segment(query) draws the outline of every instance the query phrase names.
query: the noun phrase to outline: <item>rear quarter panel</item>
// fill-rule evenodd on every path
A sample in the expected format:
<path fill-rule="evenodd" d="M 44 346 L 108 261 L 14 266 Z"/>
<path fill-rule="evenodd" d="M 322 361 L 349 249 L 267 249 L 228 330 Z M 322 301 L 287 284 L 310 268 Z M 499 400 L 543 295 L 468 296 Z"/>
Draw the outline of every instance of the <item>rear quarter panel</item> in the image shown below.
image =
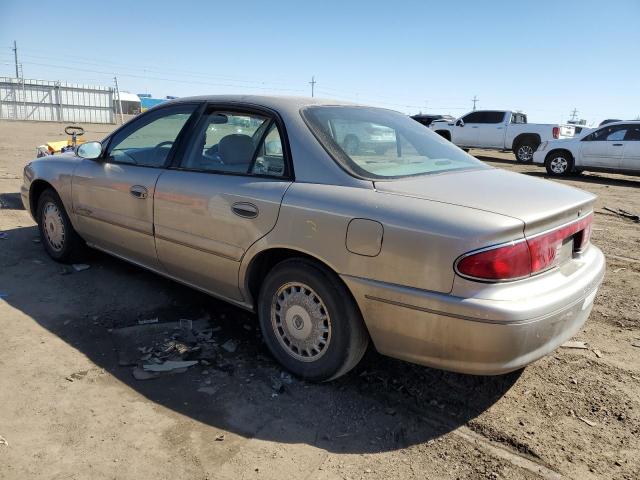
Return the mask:
<path fill-rule="evenodd" d="M 246 272 L 252 258 L 262 251 L 272 248 L 288 248 L 303 252 L 320 260 L 339 274 L 352 276 L 439 292 L 451 292 L 454 276 L 453 263 L 459 255 L 478 248 L 522 237 L 524 224 L 517 219 L 451 204 L 379 192 L 371 188 L 365 188 L 299 183 L 294 183 L 285 195 L 277 223 L 273 230 L 249 249 L 243 260 L 240 272 L 240 285 L 245 285 L 246 298 L 250 298 L 246 285 Z M 382 248 L 377 256 L 370 257 L 349 252 L 346 247 L 346 233 L 349 222 L 356 217 L 378 221 L 383 225 Z"/>

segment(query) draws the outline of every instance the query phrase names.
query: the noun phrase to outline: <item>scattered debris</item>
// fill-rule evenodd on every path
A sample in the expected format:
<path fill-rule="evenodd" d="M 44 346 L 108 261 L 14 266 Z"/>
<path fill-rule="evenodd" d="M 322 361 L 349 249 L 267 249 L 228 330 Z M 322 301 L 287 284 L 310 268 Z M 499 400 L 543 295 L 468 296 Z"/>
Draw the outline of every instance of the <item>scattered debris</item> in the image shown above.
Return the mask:
<path fill-rule="evenodd" d="M 286 384 L 290 384 L 294 381 L 293 380 L 292 376 L 288 373 L 284 371 L 281 371 L 280 376 L 281 381 Z"/>
<path fill-rule="evenodd" d="M 233 353 L 235 352 L 237 348 L 237 344 L 233 339 L 229 339 L 224 343 L 220 346 L 229 353 Z"/>
<path fill-rule="evenodd" d="M 271 386 L 274 391 L 279 394 L 283 393 L 285 391 L 285 387 L 282 381 L 276 377 L 272 377 L 271 380 Z"/>
<path fill-rule="evenodd" d="M 637 215 L 622 209 L 613 209 L 605 206 L 603 209 L 616 215 L 632 220 L 637 223 L 640 223 L 640 215 Z"/>
<path fill-rule="evenodd" d="M 90 265 L 86 264 L 72 264 L 73 269 L 77 272 L 80 272 L 86 270 L 90 268 Z"/>
<path fill-rule="evenodd" d="M 179 325 L 181 329 L 192 330 L 193 326 L 193 321 L 189 319 L 179 319 Z"/>
<path fill-rule="evenodd" d="M 6 239 L 8 238 L 8 234 L 5 232 L 0 232 L 0 239 Z"/>
<path fill-rule="evenodd" d="M 2 436 L 0 436 L 0 446 L 7 446 L 9 445 L 7 440 Z"/>
<path fill-rule="evenodd" d="M 219 434 L 219 435 L 215 437 L 215 441 L 224 441 L 225 437 L 225 434 Z"/>
<path fill-rule="evenodd" d="M 210 395 L 214 395 L 218 392 L 218 388 L 217 387 L 209 386 L 203 386 L 205 387 L 201 387 L 196 391 Z"/>
<path fill-rule="evenodd" d="M 603 356 L 601 351 L 597 349 L 594 349 L 593 351 L 597 358 L 601 358 Z"/>
<path fill-rule="evenodd" d="M 634 343 L 633 341 L 631 345 L 634 347 L 639 347 L 640 349 L 640 341 L 635 341 Z"/>
<path fill-rule="evenodd" d="M 565 348 L 580 349 L 588 349 L 586 342 L 580 341 L 568 341 L 561 345 L 561 347 Z"/>
<path fill-rule="evenodd" d="M 140 325 L 153 324 L 158 323 L 159 320 L 158 317 L 153 318 L 147 319 L 142 319 L 138 320 L 138 324 Z"/>
<path fill-rule="evenodd" d="M 614 270 L 613 269 L 613 273 L 619 273 L 621 271 L 626 270 L 626 267 L 620 267 L 618 268 Z"/>
<path fill-rule="evenodd" d="M 62 266 L 60 271 L 60 275 L 68 275 L 72 273 L 73 273 L 73 271 L 70 267 L 66 266 Z"/>
<path fill-rule="evenodd" d="M 32 239 L 32 242 L 37 244 L 41 243 L 41 239 L 38 237 L 36 237 Z"/>
<path fill-rule="evenodd" d="M 582 417 L 578 416 L 580 417 L 576 417 L 588 425 L 592 427 L 596 426 L 597 424 L 597 423 L 590 420 L 586 418 Z"/>
<path fill-rule="evenodd" d="M 393 416 L 397 413 L 395 408 L 391 407 L 387 407 L 386 409 L 385 407 L 385 414 L 392 416 Z"/>
<path fill-rule="evenodd" d="M 185 370 L 190 367 L 198 364 L 198 360 L 180 361 L 169 360 L 163 363 L 159 364 L 151 363 L 142 365 L 145 371 L 156 372 L 168 372 L 178 370 Z"/>

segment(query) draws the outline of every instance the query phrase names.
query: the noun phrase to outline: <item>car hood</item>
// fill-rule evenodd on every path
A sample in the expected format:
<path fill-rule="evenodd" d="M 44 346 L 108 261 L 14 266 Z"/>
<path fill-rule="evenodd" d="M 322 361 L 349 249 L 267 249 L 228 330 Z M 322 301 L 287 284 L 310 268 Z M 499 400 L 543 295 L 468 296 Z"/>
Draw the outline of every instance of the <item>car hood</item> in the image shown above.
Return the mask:
<path fill-rule="evenodd" d="M 503 215 L 518 219 L 524 222 L 526 235 L 531 235 L 568 222 L 591 211 L 596 197 L 589 193 L 548 180 L 533 178 L 526 175 L 493 168 L 452 172 L 388 181 L 375 181 L 375 189 L 382 193 L 406 196 L 462 206 Z"/>

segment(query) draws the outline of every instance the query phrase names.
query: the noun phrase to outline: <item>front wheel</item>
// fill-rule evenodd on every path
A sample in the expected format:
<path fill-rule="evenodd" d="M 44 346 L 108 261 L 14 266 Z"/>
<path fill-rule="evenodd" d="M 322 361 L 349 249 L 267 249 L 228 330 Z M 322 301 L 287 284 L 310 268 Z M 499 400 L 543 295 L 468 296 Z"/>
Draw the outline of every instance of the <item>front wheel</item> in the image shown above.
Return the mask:
<path fill-rule="evenodd" d="M 300 377 L 313 381 L 325 381 L 334 379 L 346 373 L 358 363 L 364 354 L 368 344 L 369 338 L 358 308 L 346 287 L 336 275 L 316 262 L 304 259 L 289 259 L 278 264 L 268 274 L 261 288 L 258 302 L 259 320 L 266 344 L 276 359 L 288 370 Z"/>
<path fill-rule="evenodd" d="M 59 262 L 67 263 L 78 259 L 83 249 L 84 243 L 73 227 L 66 212 L 63 204 L 61 200 L 54 190 L 48 188 L 40 196 L 38 200 L 37 211 L 37 218 L 41 239 L 44 247 L 50 257 Z"/>
<path fill-rule="evenodd" d="M 517 145 L 514 151 L 517 161 L 523 163 L 528 163 L 532 162 L 534 153 L 538 147 L 539 143 L 533 140 L 526 140 L 521 143 Z"/>
<path fill-rule="evenodd" d="M 572 170 L 573 166 L 573 160 L 565 153 L 556 153 L 548 156 L 545 162 L 545 166 L 547 171 L 549 175 L 554 176 L 565 176 L 569 174 Z"/>

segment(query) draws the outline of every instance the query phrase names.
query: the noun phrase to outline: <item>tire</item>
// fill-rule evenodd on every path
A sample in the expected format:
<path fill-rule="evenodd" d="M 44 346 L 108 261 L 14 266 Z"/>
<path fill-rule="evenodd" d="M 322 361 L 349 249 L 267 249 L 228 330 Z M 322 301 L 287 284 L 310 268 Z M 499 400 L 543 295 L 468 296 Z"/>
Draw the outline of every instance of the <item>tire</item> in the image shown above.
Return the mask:
<path fill-rule="evenodd" d="M 61 200 L 55 191 L 51 189 L 47 189 L 40 196 L 38 200 L 37 211 L 37 220 L 42 244 L 50 257 L 58 262 L 65 263 L 69 263 L 79 259 L 84 250 L 84 242 L 74 229 L 71 223 Z"/>
<path fill-rule="evenodd" d="M 261 287 L 258 302 L 259 321 L 266 344 L 273 355 L 285 368 L 297 376 L 312 381 L 326 381 L 334 379 L 348 372 L 360 361 L 368 346 L 369 336 L 356 303 L 339 277 L 316 262 L 300 258 L 283 260 L 269 272 Z"/>
<path fill-rule="evenodd" d="M 360 148 L 360 142 L 358 138 L 354 135 L 347 135 L 343 142 L 343 147 L 345 151 L 348 155 L 352 155 L 357 154 Z"/>
<path fill-rule="evenodd" d="M 531 163 L 533 160 L 533 155 L 539 146 L 539 142 L 533 139 L 525 139 L 516 145 L 516 146 L 513 150 L 517 161 L 523 163 Z"/>
<path fill-rule="evenodd" d="M 573 159 L 566 153 L 561 152 L 557 153 L 552 153 L 548 155 L 545 161 L 545 166 L 547 171 L 550 176 L 565 176 L 569 175 L 572 171 L 573 167 Z"/>

